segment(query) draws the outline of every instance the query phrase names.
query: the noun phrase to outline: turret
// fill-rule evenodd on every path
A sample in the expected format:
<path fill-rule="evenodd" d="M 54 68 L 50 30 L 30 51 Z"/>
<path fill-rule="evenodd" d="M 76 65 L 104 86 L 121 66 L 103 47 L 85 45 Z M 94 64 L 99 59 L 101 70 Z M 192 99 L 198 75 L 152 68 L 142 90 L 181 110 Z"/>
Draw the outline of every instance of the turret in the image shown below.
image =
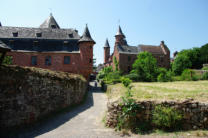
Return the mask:
<path fill-rule="evenodd" d="M 116 45 L 120 44 L 121 45 L 127 45 L 127 40 L 126 42 L 125 36 L 122 31 L 120 25 L 119 26 L 118 31 L 115 36 L 116 40 Z"/>
<path fill-rule="evenodd" d="M 87 25 L 86 26 L 82 36 L 81 35 L 81 39 L 78 42 L 80 52 L 80 56 L 83 66 L 83 71 L 84 71 L 86 75 L 84 77 L 89 79 L 89 75 L 92 73 L 93 69 L 93 46 L 95 43 L 96 42 L 92 39 Z"/>
<path fill-rule="evenodd" d="M 109 43 L 107 38 L 104 46 L 104 63 L 107 63 L 110 56 L 110 48 Z"/>

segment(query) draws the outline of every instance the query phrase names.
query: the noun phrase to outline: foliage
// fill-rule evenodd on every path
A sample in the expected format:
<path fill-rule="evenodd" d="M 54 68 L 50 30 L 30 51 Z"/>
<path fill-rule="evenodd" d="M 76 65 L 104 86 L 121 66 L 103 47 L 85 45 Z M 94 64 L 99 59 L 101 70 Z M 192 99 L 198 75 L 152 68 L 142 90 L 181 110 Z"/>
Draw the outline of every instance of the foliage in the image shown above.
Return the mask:
<path fill-rule="evenodd" d="M 203 45 L 200 49 L 200 52 L 201 56 L 200 56 L 202 64 L 203 63 L 208 63 L 208 44 Z"/>
<path fill-rule="evenodd" d="M 194 71 L 190 69 L 185 69 L 182 74 L 181 76 L 181 80 L 191 81 L 194 80 L 195 81 L 199 79 Z"/>
<path fill-rule="evenodd" d="M 147 52 L 142 52 L 138 54 L 137 58 L 134 63 L 133 66 L 133 71 L 132 69 L 131 73 L 136 73 L 138 76 L 138 80 L 143 81 L 151 82 L 152 81 L 156 81 L 157 73 L 157 62 L 155 58 L 153 57 L 151 53 Z"/>
<path fill-rule="evenodd" d="M 168 71 L 164 68 L 159 68 L 158 71 L 159 75 L 157 77 L 157 81 L 161 82 L 165 82 L 172 81 L 172 72 L 170 71 Z"/>
<path fill-rule="evenodd" d="M 125 87 L 127 87 L 127 89 L 126 93 L 124 97 L 122 97 L 122 103 L 120 104 L 124 105 L 122 107 L 122 111 L 119 115 L 117 119 L 118 121 L 116 128 L 117 130 L 126 129 L 130 129 L 135 128 L 136 124 L 136 116 L 138 112 L 139 111 L 141 110 L 137 103 L 136 102 L 132 97 L 131 90 L 132 87 L 130 86 L 131 82 L 131 80 L 127 78 L 123 78 L 122 81 Z"/>
<path fill-rule="evenodd" d="M 208 80 L 208 72 L 205 72 L 202 77 L 203 80 Z"/>
<path fill-rule="evenodd" d="M 188 57 L 183 54 L 178 54 L 172 65 L 172 70 L 175 74 L 176 75 L 181 75 L 181 74 L 183 71 L 184 70 L 191 67 L 192 65 L 192 64 Z"/>
<path fill-rule="evenodd" d="M 115 56 L 113 56 L 113 62 L 115 66 L 115 70 L 118 71 L 118 64 L 119 64 Z"/>
<path fill-rule="evenodd" d="M 2 64 L 7 65 L 11 65 L 12 63 L 12 57 L 10 56 L 5 56 Z M 3 54 L 0 54 L 0 58 L 1 56 Z"/>
<path fill-rule="evenodd" d="M 109 72 L 103 80 L 106 82 L 104 83 L 116 83 L 121 82 L 120 77 L 121 79 L 120 72 L 118 71 L 112 71 L 114 72 Z"/>
<path fill-rule="evenodd" d="M 104 78 L 109 74 L 107 73 L 113 72 L 113 70 L 112 66 L 108 66 L 110 67 L 106 67 L 101 70 L 98 74 L 97 77 L 98 80 L 102 80 Z"/>
<path fill-rule="evenodd" d="M 208 67 L 203 67 L 202 70 L 208 70 Z"/>
<path fill-rule="evenodd" d="M 178 127 L 179 126 L 180 126 L 182 118 L 182 114 L 177 111 L 176 109 L 170 107 L 160 106 L 162 105 L 158 105 L 156 106 L 155 107 L 153 111 L 153 116 L 152 123 L 157 126 L 156 127 L 167 130 L 172 130 Z"/>
<path fill-rule="evenodd" d="M 124 76 L 126 78 L 128 78 L 133 81 L 139 81 L 139 75 L 133 72 L 131 72 L 131 73 Z"/>
<path fill-rule="evenodd" d="M 123 77 L 121 80 L 123 85 L 126 87 L 129 87 L 132 81 L 133 80 L 131 80 L 128 78 Z"/>

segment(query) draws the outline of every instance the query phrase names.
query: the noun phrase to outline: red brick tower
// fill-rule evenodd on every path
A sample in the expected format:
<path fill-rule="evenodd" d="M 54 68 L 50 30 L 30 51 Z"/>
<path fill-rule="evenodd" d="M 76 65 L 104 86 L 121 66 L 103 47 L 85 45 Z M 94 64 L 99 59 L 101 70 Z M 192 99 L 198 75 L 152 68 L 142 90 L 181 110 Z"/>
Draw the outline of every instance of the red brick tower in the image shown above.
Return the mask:
<path fill-rule="evenodd" d="M 96 42 L 92 39 L 87 25 L 86 26 L 86 27 L 82 36 L 81 35 L 81 39 L 79 41 L 80 57 L 81 61 L 80 66 L 82 63 L 82 67 L 81 71 L 83 75 L 84 73 L 84 77 L 89 79 L 89 77 L 93 70 L 93 46 L 95 43 Z"/>
<path fill-rule="evenodd" d="M 119 24 L 119 28 L 117 34 L 115 36 L 116 39 L 115 46 L 119 44 L 122 45 L 127 45 L 127 40 L 126 42 L 125 36 L 122 31 L 120 26 Z"/>
<path fill-rule="evenodd" d="M 109 43 L 107 38 L 106 41 L 106 42 L 104 46 L 104 64 L 108 62 L 110 55 L 110 48 Z"/>

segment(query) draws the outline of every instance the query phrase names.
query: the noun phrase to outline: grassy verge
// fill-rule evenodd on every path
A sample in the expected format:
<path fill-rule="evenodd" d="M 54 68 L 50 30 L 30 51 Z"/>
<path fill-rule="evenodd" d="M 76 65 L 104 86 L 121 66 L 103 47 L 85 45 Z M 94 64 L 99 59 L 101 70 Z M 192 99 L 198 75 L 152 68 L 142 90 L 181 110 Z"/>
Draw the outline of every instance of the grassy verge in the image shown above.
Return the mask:
<path fill-rule="evenodd" d="M 208 96 L 208 81 L 178 81 L 176 82 L 153 82 L 149 83 L 145 82 L 132 83 L 133 86 L 132 91 L 133 98 L 137 100 L 156 100 L 160 101 L 167 100 L 173 100 L 182 101 L 186 99 L 191 98 L 197 101 L 203 102 L 207 102 Z M 127 90 L 120 82 L 119 84 L 113 85 L 109 85 L 108 89 L 107 90 L 107 94 L 110 99 L 115 99 L 119 98 L 124 95 L 126 90 Z"/>

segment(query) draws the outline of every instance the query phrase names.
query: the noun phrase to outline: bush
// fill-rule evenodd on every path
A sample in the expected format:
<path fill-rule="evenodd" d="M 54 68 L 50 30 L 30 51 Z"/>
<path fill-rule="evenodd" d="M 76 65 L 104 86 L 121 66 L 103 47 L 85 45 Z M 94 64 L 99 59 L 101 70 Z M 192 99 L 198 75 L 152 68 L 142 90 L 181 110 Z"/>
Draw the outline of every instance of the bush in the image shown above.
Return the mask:
<path fill-rule="evenodd" d="M 135 73 L 131 73 L 127 75 L 125 75 L 125 78 L 128 78 L 133 81 L 139 81 L 139 75 Z"/>
<path fill-rule="evenodd" d="M 202 77 L 203 80 L 208 80 L 208 72 L 205 72 Z"/>
<path fill-rule="evenodd" d="M 10 56 L 5 56 L 3 61 L 2 64 L 7 65 L 11 65 L 12 63 L 12 57 Z M 3 54 L 0 54 L 0 58 L 1 56 Z"/>
<path fill-rule="evenodd" d="M 171 71 L 168 71 L 164 68 L 159 68 L 158 72 L 159 74 L 157 77 L 157 81 L 161 82 L 165 82 L 172 81 L 172 75 Z"/>
<path fill-rule="evenodd" d="M 208 70 L 208 67 L 203 67 L 202 70 Z"/>
<path fill-rule="evenodd" d="M 159 105 L 158 106 L 157 105 L 153 111 L 153 116 L 152 123 L 157 126 L 156 127 L 166 130 L 173 130 L 177 128 L 181 125 L 182 115 L 183 114 L 179 113 L 176 109 L 169 107 L 167 107 Z"/>
<path fill-rule="evenodd" d="M 128 87 L 131 83 L 133 81 L 128 78 L 123 77 L 121 80 L 123 85 L 126 87 Z"/>
<path fill-rule="evenodd" d="M 199 76 L 198 78 L 196 74 L 193 70 L 189 69 L 185 69 L 182 74 L 181 76 L 181 80 L 192 81 L 192 80 L 195 81 L 199 79 Z"/>
<path fill-rule="evenodd" d="M 105 82 L 106 83 L 116 83 L 121 82 L 121 78 L 120 73 L 119 71 L 116 71 L 108 73 L 106 77 L 103 79 Z"/>

